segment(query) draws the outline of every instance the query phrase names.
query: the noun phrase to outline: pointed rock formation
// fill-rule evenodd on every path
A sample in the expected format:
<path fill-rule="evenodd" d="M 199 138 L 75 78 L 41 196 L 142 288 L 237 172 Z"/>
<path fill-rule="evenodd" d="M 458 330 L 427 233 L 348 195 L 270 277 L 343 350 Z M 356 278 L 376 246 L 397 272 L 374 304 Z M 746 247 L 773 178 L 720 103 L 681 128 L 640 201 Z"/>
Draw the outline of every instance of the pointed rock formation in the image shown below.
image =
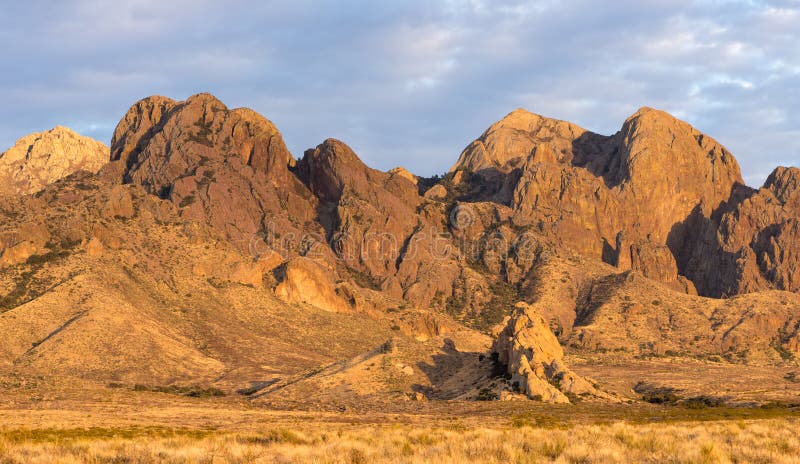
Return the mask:
<path fill-rule="evenodd" d="M 421 221 L 415 210 L 422 200 L 414 183 L 404 176 L 378 171 L 367 167 L 347 145 L 335 139 L 328 139 L 314 149 L 307 151 L 297 167 L 298 173 L 321 203 L 320 221 L 328 232 L 329 241 L 337 255 L 350 267 L 364 271 L 377 278 L 383 278 L 395 273 L 397 261 L 401 256 L 403 245 Z"/>
<path fill-rule="evenodd" d="M 498 336 L 491 350 L 498 355 L 498 362 L 507 367 L 507 371 L 511 376 L 509 381 L 513 389 L 525 394 L 530 398 L 550 403 L 570 403 L 570 396 L 589 396 L 609 398 L 607 394 L 599 391 L 592 383 L 572 372 L 563 362 L 564 352 L 556 337 L 545 320 L 533 307 L 523 303 L 518 303 L 504 328 Z"/>
<path fill-rule="evenodd" d="M 11 195 L 21 195 L 34 193 L 39 191 L 49 184 L 80 170 L 96 173 L 109 159 L 109 148 L 101 142 L 79 135 L 67 127 L 58 126 L 48 131 L 31 134 L 18 140 L 14 146 L 0 155 L 0 194 Z"/>

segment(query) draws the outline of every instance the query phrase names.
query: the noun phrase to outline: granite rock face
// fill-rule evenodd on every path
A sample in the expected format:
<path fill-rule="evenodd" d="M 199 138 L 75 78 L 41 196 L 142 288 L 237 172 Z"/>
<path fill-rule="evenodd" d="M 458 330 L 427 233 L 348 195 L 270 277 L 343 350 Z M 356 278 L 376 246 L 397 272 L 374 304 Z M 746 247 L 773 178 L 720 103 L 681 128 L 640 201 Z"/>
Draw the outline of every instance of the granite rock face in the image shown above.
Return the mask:
<path fill-rule="evenodd" d="M 800 246 L 798 224 L 800 220 L 800 192 L 798 188 L 800 169 L 779 167 L 770 175 L 761 190 L 741 189 L 715 221 L 699 221 L 693 225 L 696 234 L 700 239 L 691 251 L 686 264 L 686 275 L 698 283 L 698 289 L 704 294 L 717 297 L 774 289 L 796 292 L 800 289 Z"/>
<path fill-rule="evenodd" d="M 162 97 L 149 97 L 135 104 L 120 121 L 112 138 L 111 159 L 118 167 L 124 182 L 142 185 L 151 193 L 170 200 L 180 207 L 184 216 L 204 222 L 221 231 L 243 251 L 272 231 L 290 232 L 295 237 L 304 237 L 304 226 L 315 219 L 315 200 L 309 191 L 290 171 L 294 161 L 277 129 L 271 122 L 248 108 L 230 109 L 210 94 L 198 94 L 181 103 Z M 275 243 L 269 236 L 270 245 L 297 252 L 299 243 Z M 318 228 L 309 225 L 310 232 L 319 232 Z"/>
<path fill-rule="evenodd" d="M 109 149 L 105 144 L 80 135 L 65 127 L 59 126 L 44 132 L 31 134 L 18 140 L 14 146 L 0 155 L 0 194 L 11 195 L 20 195 L 36 193 L 49 184 L 81 170 L 96 173 L 109 161 Z"/>
<path fill-rule="evenodd" d="M 299 162 L 297 171 L 320 202 L 320 220 L 327 231 L 331 247 L 348 266 L 367 272 L 371 276 L 381 279 L 394 274 L 397 270 L 397 262 L 400 257 L 404 243 L 420 223 L 416 210 L 421 201 L 416 185 L 401 172 L 387 173 L 368 168 L 346 144 L 334 139 L 328 139 L 314 149 L 306 152 L 304 158 Z"/>
<path fill-rule="evenodd" d="M 693 249 L 696 235 L 689 224 L 701 218 L 708 222 L 743 183 L 736 160 L 724 147 L 688 124 L 658 110 L 643 108 L 626 120 L 619 132 L 611 136 L 594 134 L 572 124 L 517 110 L 493 126 L 463 152 L 452 172 L 469 172 L 464 181 L 465 199 L 490 200 L 506 204 L 513 210 L 513 224 L 525 227 L 534 227 L 557 242 L 586 256 L 617 265 L 624 269 L 637 269 L 649 277 L 688 291 L 694 286 L 685 282 L 686 249 Z"/>
<path fill-rule="evenodd" d="M 353 311 L 350 305 L 337 293 L 335 285 L 329 273 L 321 266 L 309 258 L 299 257 L 288 261 L 283 268 L 283 278 L 280 284 L 275 289 L 276 296 L 287 303 L 298 303 L 309 304 L 327 311 L 344 313 Z"/>

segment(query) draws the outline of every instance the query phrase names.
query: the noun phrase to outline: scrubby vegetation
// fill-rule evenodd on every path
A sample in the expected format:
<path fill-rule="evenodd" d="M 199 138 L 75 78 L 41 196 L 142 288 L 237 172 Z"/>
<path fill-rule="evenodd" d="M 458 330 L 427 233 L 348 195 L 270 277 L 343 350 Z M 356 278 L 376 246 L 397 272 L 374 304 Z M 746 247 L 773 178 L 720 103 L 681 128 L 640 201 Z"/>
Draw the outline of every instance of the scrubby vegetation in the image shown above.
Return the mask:
<path fill-rule="evenodd" d="M 139 384 L 135 384 L 130 388 L 134 391 L 142 391 L 162 393 L 201 398 L 208 397 L 216 397 L 225 396 L 225 393 L 220 389 L 212 387 L 206 388 L 198 386 L 182 386 L 178 385 L 156 386 L 152 386 Z"/>

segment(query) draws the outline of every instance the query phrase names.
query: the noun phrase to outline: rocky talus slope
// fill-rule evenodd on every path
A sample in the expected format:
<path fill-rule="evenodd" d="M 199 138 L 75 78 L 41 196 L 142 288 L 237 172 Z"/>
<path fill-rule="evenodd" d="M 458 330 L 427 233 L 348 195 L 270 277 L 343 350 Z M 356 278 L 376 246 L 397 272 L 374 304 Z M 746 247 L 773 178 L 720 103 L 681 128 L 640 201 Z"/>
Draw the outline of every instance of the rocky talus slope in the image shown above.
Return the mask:
<path fill-rule="evenodd" d="M 65 127 L 59 126 L 44 132 L 31 134 L 18 140 L 14 146 L 0 155 L 0 195 L 18 195 L 35 193 L 51 183 L 80 170 L 95 173 L 108 162 L 109 148 L 100 142 L 80 135 Z"/>

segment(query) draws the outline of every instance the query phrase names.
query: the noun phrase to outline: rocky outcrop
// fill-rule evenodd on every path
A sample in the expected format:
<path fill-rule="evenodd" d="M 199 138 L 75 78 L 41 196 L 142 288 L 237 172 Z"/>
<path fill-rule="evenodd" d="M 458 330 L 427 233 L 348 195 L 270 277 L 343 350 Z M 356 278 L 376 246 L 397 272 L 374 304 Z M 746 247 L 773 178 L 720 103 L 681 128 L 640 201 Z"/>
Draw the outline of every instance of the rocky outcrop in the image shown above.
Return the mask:
<path fill-rule="evenodd" d="M 388 174 L 401 176 L 411 181 L 414 185 L 418 185 L 419 179 L 415 175 L 406 169 L 402 167 L 396 167 L 389 170 Z"/>
<path fill-rule="evenodd" d="M 655 244 L 649 240 L 641 240 L 631 243 L 624 239 L 623 234 L 619 234 L 617 240 L 617 259 L 612 263 L 622 270 L 634 270 L 652 279 L 663 283 L 678 291 L 691 294 L 696 294 L 697 290 L 689 279 L 679 274 L 675 257 L 668 246 Z"/>
<path fill-rule="evenodd" d="M 346 144 L 334 139 L 328 139 L 313 150 L 308 150 L 297 166 L 298 175 L 304 180 L 322 205 L 319 219 L 326 230 L 330 245 L 336 254 L 347 266 L 366 272 L 378 280 L 394 274 L 405 243 L 421 222 L 415 210 L 421 201 L 416 185 L 405 176 L 387 173 L 368 168 Z"/>
<path fill-rule="evenodd" d="M 608 397 L 601 392 L 589 381 L 572 372 L 563 362 L 564 352 L 556 337 L 545 320 L 533 307 L 523 303 L 519 303 L 495 341 L 491 351 L 497 354 L 498 363 L 505 365 L 510 376 L 509 383 L 514 390 L 525 394 L 529 398 L 550 403 L 570 403 L 570 397 L 600 396 Z"/>
<path fill-rule="evenodd" d="M 351 312 L 353 308 L 337 293 L 335 283 L 328 272 L 312 260 L 307 258 L 299 257 L 288 261 L 282 270 L 282 280 L 275 290 L 276 296 L 288 304 L 308 304 L 330 312 Z"/>
<path fill-rule="evenodd" d="M 446 198 L 448 194 L 447 190 L 442 184 L 437 184 L 427 190 L 424 194 L 424 198 L 432 200 L 442 200 Z"/>
<path fill-rule="evenodd" d="M 80 135 L 65 127 L 59 126 L 47 131 L 28 135 L 18 140 L 14 146 L 0 155 L 0 194 L 11 195 L 23 195 L 37 192 L 46 186 L 77 171 L 83 170 L 95 173 L 109 161 L 109 148 L 102 143 Z"/>

